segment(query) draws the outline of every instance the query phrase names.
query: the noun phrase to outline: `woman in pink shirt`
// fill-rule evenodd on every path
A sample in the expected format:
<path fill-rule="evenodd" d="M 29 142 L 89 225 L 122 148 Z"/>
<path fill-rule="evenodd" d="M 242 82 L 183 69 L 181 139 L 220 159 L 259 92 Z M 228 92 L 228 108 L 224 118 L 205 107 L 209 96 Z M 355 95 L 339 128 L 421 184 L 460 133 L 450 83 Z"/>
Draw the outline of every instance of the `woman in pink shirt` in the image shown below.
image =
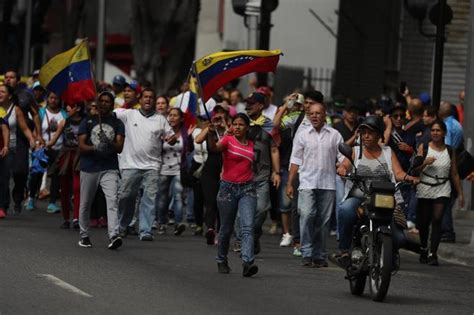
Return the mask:
<path fill-rule="evenodd" d="M 243 277 L 250 277 L 258 272 L 258 267 L 254 263 L 254 220 L 257 202 L 256 190 L 253 181 L 253 172 L 252 168 L 254 157 L 254 142 L 247 140 L 247 132 L 249 128 L 250 121 L 246 114 L 239 113 L 232 119 L 232 134 L 226 134 L 217 144 L 214 138 L 208 135 L 208 142 L 211 150 L 223 153 L 223 167 L 219 191 L 217 198 L 221 225 L 218 238 L 218 253 L 216 258 L 218 266 L 219 273 L 230 273 L 227 257 L 229 246 L 230 238 L 232 234 L 237 212 L 239 212 L 242 237 L 242 246 L 241 255 L 243 262 Z M 212 125 L 209 131 L 214 132 Z"/>

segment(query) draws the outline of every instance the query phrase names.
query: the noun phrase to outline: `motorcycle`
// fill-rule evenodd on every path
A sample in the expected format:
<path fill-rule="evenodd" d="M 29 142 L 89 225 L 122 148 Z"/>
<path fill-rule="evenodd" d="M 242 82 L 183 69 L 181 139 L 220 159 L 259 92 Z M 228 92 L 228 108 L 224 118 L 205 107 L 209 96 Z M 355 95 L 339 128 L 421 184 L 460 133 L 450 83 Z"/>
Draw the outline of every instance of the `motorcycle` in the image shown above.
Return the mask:
<path fill-rule="evenodd" d="M 350 161 L 354 169 L 353 173 L 345 176 L 345 179 L 350 180 L 363 192 L 364 199 L 359 208 L 361 214 L 354 232 L 353 247 L 350 256 L 350 265 L 341 267 L 346 268 L 346 278 L 349 282 L 351 294 L 359 296 L 363 294 L 368 277 L 371 298 L 375 301 L 383 301 L 389 289 L 393 268 L 393 250 L 391 225 L 395 206 L 394 194 L 399 187 L 405 183 L 395 184 L 386 180 L 372 181 L 368 186 L 364 177 L 357 175 L 357 169 L 352 158 L 352 148 L 343 142 L 337 149 Z M 423 157 L 414 157 L 409 172 L 423 163 Z"/>

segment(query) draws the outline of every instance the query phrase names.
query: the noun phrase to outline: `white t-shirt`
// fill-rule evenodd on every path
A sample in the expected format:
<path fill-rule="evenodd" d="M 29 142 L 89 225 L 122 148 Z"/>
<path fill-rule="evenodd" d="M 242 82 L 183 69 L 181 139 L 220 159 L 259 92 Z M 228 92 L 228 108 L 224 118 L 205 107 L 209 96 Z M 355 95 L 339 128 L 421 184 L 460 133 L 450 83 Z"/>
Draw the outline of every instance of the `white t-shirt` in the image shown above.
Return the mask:
<path fill-rule="evenodd" d="M 119 162 L 120 169 L 143 169 L 141 170 L 153 169 L 160 170 L 162 163 L 161 157 L 163 144 L 163 137 L 172 130 L 164 116 L 154 113 L 146 118 L 138 109 L 125 109 L 119 108 L 114 111 L 119 119 L 124 123 L 125 129 L 125 138 L 123 150 Z"/>
<path fill-rule="evenodd" d="M 199 144 L 194 141 L 194 152 L 193 159 L 197 162 L 203 164 L 207 159 L 208 154 L 207 149 L 207 145 L 206 141 L 204 141 L 200 144 Z M 198 128 L 196 128 L 193 132 L 192 134 L 193 140 L 201 133 L 202 129 Z"/>
<path fill-rule="evenodd" d="M 55 135 L 57 131 L 58 127 L 60 121 L 65 120 L 62 112 L 55 113 L 51 113 L 48 108 L 45 108 L 45 114 L 41 124 L 42 132 L 42 138 L 47 142 L 51 140 Z M 55 144 L 52 148 L 54 150 L 60 150 L 64 139 L 60 136 Z"/>
<path fill-rule="evenodd" d="M 262 110 L 263 115 L 269 118 L 273 121 L 274 118 L 278 108 L 277 107 L 276 105 L 270 104 L 267 108 Z"/>
<path fill-rule="evenodd" d="M 180 175 L 181 163 L 182 154 L 183 146 L 183 138 L 184 137 L 180 136 L 175 144 L 171 145 L 165 142 L 163 146 L 163 152 L 162 157 L 163 163 L 160 174 L 168 176 L 175 176 Z"/>

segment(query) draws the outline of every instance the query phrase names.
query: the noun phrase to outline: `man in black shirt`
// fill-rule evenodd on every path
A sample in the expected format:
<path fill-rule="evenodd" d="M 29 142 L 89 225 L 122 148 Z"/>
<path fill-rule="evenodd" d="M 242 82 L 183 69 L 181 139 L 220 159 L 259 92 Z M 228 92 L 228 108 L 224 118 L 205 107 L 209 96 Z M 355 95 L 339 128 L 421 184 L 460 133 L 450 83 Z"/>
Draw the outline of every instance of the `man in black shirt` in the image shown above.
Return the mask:
<path fill-rule="evenodd" d="M 343 120 L 333 126 L 342 136 L 345 142 L 350 145 L 353 146 L 355 143 L 357 135 L 356 131 L 358 126 L 358 122 L 359 110 L 357 106 L 353 105 L 348 105 L 343 111 Z"/>

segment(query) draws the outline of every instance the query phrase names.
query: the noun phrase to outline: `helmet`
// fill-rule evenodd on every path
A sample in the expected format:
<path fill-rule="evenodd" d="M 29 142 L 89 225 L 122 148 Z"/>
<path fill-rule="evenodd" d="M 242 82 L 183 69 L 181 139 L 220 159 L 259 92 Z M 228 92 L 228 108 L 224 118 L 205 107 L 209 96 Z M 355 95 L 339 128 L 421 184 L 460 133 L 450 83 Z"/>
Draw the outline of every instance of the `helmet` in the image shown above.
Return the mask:
<path fill-rule="evenodd" d="M 359 128 L 363 128 L 363 127 L 376 131 L 382 136 L 385 129 L 385 125 L 381 116 L 377 115 L 371 115 L 366 117 L 364 121 L 360 124 Z"/>

